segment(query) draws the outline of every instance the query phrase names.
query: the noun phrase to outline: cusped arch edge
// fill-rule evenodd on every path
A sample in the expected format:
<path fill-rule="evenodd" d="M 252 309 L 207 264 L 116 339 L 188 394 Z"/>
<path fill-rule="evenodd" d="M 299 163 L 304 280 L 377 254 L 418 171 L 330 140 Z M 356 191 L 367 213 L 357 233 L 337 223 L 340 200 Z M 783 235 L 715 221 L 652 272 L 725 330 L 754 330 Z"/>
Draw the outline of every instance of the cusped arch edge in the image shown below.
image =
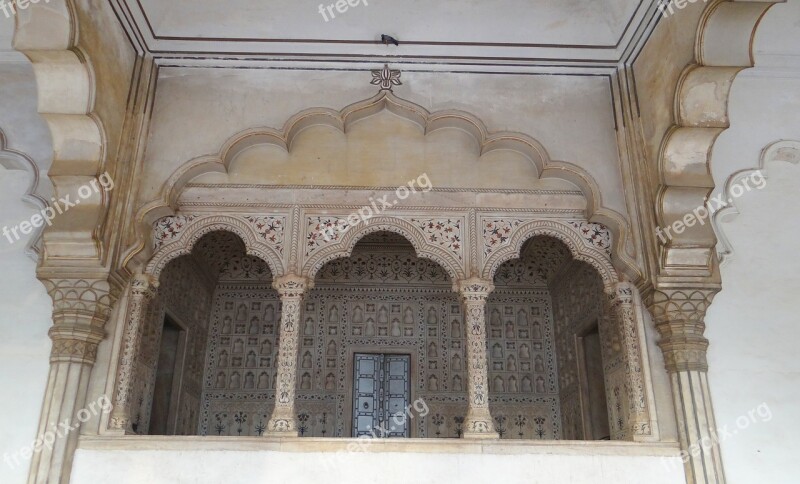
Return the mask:
<path fill-rule="evenodd" d="M 362 238 L 370 234 L 383 231 L 391 232 L 403 236 L 413 247 L 417 256 L 435 262 L 445 270 L 454 284 L 458 281 L 466 278 L 465 268 L 463 264 L 441 247 L 434 246 L 426 242 L 424 234 L 408 221 L 393 217 L 383 216 L 372 219 L 368 224 L 356 227 L 345 232 L 340 241 L 320 250 L 305 261 L 301 270 L 301 274 L 313 280 L 320 269 L 327 263 L 333 260 L 351 256 L 356 245 Z"/>
<path fill-rule="evenodd" d="M 609 291 L 619 280 L 618 273 L 609 257 L 601 251 L 586 246 L 577 233 L 568 226 L 560 222 L 549 220 L 539 220 L 522 223 L 515 231 L 508 244 L 494 252 L 484 263 L 481 271 L 483 280 L 492 280 L 500 266 L 507 261 L 520 257 L 522 248 L 525 242 L 537 236 L 549 236 L 557 239 L 566 245 L 574 259 L 587 263 L 595 269 L 601 277 L 605 286 Z"/>
<path fill-rule="evenodd" d="M 147 248 L 145 241 L 152 223 L 164 216 L 174 215 L 179 211 L 178 198 L 188 182 L 203 173 L 227 173 L 231 162 L 245 149 L 258 144 L 268 144 L 290 152 L 299 133 L 312 126 L 327 125 L 346 134 L 356 122 L 382 111 L 387 110 L 417 125 L 425 135 L 444 129 L 457 129 L 472 135 L 481 155 L 500 150 L 514 151 L 530 161 L 539 178 L 554 178 L 566 180 L 579 188 L 587 201 L 587 220 L 607 225 L 614 235 L 615 255 L 632 279 L 639 279 L 641 272 L 631 254 L 627 253 L 630 248 L 628 222 L 624 216 L 603 206 L 602 193 L 596 181 L 583 169 L 574 163 L 552 160 L 543 145 L 530 136 L 515 132 L 490 132 L 479 118 L 467 112 L 455 110 L 444 110 L 431 113 L 423 107 L 398 97 L 387 91 L 382 91 L 371 98 L 354 103 L 339 111 L 326 108 L 313 108 L 302 111 L 289 118 L 282 129 L 266 128 L 251 128 L 235 134 L 224 143 L 218 153 L 194 158 L 177 169 L 162 186 L 159 197 L 145 204 L 137 213 L 137 242 L 125 253 L 124 266 L 139 263 L 144 259 L 139 254 Z"/>
<path fill-rule="evenodd" d="M 183 230 L 179 237 L 160 247 L 147 263 L 144 269 L 145 274 L 158 278 L 163 270 L 169 262 L 181 256 L 190 254 L 196 244 L 203 236 L 216 231 L 225 231 L 235 234 L 242 240 L 247 254 L 263 260 L 268 266 L 274 278 L 284 276 L 285 270 L 281 255 L 277 253 L 270 247 L 259 242 L 257 235 L 247 224 L 237 218 L 225 215 L 209 215 L 196 218 Z"/>
<path fill-rule="evenodd" d="M 714 231 L 717 235 L 719 244 L 718 257 L 721 263 L 725 263 L 733 257 L 734 253 L 733 247 L 726 233 L 722 221 L 730 222 L 740 213 L 736 204 L 737 197 L 732 191 L 733 187 L 739 183 L 743 178 L 749 177 L 759 171 L 764 180 L 768 179 L 768 165 L 778 160 L 800 166 L 800 140 L 780 140 L 769 144 L 763 149 L 759 158 L 758 166 L 737 171 L 728 177 L 722 190 L 724 199 L 732 202 L 712 214 L 711 221 Z"/>

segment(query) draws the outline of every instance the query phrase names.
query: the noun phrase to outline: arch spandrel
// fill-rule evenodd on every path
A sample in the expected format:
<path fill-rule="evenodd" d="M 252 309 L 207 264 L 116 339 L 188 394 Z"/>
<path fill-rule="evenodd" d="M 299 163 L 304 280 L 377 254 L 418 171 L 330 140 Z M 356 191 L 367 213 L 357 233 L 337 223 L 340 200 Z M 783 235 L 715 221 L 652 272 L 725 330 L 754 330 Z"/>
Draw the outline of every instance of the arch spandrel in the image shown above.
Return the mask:
<path fill-rule="evenodd" d="M 154 249 L 155 253 L 146 266 L 145 273 L 157 277 L 169 262 L 181 256 L 190 254 L 196 243 L 206 234 L 217 231 L 226 231 L 236 234 L 244 244 L 247 254 L 257 257 L 265 261 L 276 278 L 286 274 L 283 254 L 284 250 L 284 232 L 281 228 L 273 243 L 265 241 L 264 221 L 259 219 L 268 217 L 255 215 L 251 216 L 205 215 L 190 214 L 170 217 L 158 220 L 164 224 L 160 229 L 154 226 Z M 285 217 L 273 217 L 285 226 Z M 159 240 L 158 233 L 169 235 Z"/>
<path fill-rule="evenodd" d="M 401 235 L 411 243 L 418 257 L 429 259 L 442 266 L 454 283 L 466 277 L 466 258 L 463 243 L 455 247 L 451 244 L 432 241 L 433 237 L 422 228 L 423 224 L 433 223 L 431 219 L 393 216 L 382 216 L 371 219 L 368 223 L 352 227 L 345 227 L 336 222 L 346 220 L 335 216 L 326 218 L 333 220 L 334 227 L 342 226 L 342 231 L 335 228 L 328 232 L 328 242 L 322 232 L 315 232 L 320 216 L 306 216 L 307 228 L 305 232 L 305 241 L 322 240 L 324 245 L 311 249 L 309 243 L 305 244 L 301 274 L 312 279 L 326 263 L 336 259 L 350 256 L 359 240 L 372 233 L 385 231 Z M 466 220 L 450 218 L 445 220 L 449 221 L 466 235 Z M 444 233 L 453 227 L 437 226 L 430 230 Z"/>
<path fill-rule="evenodd" d="M 508 224 L 509 230 L 501 245 L 488 252 L 489 243 L 484 237 L 484 261 L 481 271 L 483 280 L 493 280 L 497 270 L 505 262 L 520 257 L 523 245 L 527 241 L 537 236 L 549 236 L 558 239 L 568 247 L 574 259 L 585 262 L 595 268 L 601 277 L 607 292 L 611 292 L 619 279 L 618 273 L 611 261 L 610 242 L 599 242 L 591 241 L 581 233 L 581 225 L 587 222 L 566 222 L 550 220 L 518 220 Z"/>

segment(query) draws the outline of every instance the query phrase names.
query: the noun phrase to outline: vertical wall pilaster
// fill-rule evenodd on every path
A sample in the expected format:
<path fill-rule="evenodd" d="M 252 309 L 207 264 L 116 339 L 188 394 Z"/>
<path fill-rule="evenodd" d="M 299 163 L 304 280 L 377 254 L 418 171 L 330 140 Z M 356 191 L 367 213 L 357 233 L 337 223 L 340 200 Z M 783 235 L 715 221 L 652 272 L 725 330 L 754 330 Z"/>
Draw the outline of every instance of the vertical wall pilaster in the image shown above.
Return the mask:
<path fill-rule="evenodd" d="M 488 369 L 486 323 L 486 305 L 489 294 L 494 290 L 494 285 L 490 282 L 476 278 L 466 279 L 456 284 L 462 300 L 465 317 L 465 326 L 467 338 L 467 356 L 468 364 L 467 368 L 468 384 L 468 410 L 465 420 L 463 437 L 468 438 L 499 438 L 499 434 L 495 430 L 489 407 L 488 388 Z"/>
<path fill-rule="evenodd" d="M 659 437 L 648 365 L 643 319 L 643 307 L 637 288 L 629 282 L 618 282 L 607 291 L 604 311 L 607 322 L 605 331 L 612 333 L 608 339 L 611 343 L 611 348 L 606 348 L 606 356 L 613 360 L 618 360 L 619 364 L 617 369 L 620 373 L 621 389 L 625 392 L 624 406 L 618 417 L 623 419 L 622 433 L 617 435 L 620 439 L 636 441 L 656 441 Z M 612 429 L 619 427 L 614 422 L 610 422 Z"/>
<path fill-rule="evenodd" d="M 306 278 L 293 275 L 288 275 L 275 280 L 273 287 L 278 291 L 282 304 L 278 356 L 275 408 L 268 423 L 265 435 L 274 437 L 279 436 L 297 436 L 298 432 L 295 408 L 295 400 L 297 372 L 298 344 L 298 323 L 300 319 L 301 305 L 304 297 L 313 286 L 313 282 Z"/>
<path fill-rule="evenodd" d="M 132 426 L 130 399 L 132 395 L 136 358 L 140 350 L 141 342 L 144 329 L 144 320 L 149 305 L 156 293 L 158 285 L 158 281 L 150 275 L 142 274 L 131 279 L 129 297 L 126 311 L 124 332 L 120 350 L 113 403 L 114 407 L 110 418 L 109 427 L 127 434 L 135 433 Z"/>
<path fill-rule="evenodd" d="M 666 369 L 670 376 L 680 441 L 686 456 L 685 465 L 688 484 L 725 484 L 707 375 L 708 367 L 706 357 L 708 341 L 703 335 L 705 328 L 704 319 L 706 311 L 718 289 L 666 289 L 654 292 L 650 304 L 661 339 L 658 344 L 664 355 Z"/>
<path fill-rule="evenodd" d="M 43 279 L 44 283 L 54 303 L 53 316 L 54 323 L 49 332 L 52 343 L 49 374 L 38 431 L 37 438 L 47 434 L 56 436 L 52 445 L 45 445 L 33 455 L 29 483 L 68 482 L 71 471 L 72 460 L 80 431 L 79 422 L 75 415 L 85 407 L 89 379 L 97 354 L 98 345 L 105 335 L 104 326 L 109 316 L 114 298 L 111 293 L 111 288 L 106 280 L 67 279 Z"/>

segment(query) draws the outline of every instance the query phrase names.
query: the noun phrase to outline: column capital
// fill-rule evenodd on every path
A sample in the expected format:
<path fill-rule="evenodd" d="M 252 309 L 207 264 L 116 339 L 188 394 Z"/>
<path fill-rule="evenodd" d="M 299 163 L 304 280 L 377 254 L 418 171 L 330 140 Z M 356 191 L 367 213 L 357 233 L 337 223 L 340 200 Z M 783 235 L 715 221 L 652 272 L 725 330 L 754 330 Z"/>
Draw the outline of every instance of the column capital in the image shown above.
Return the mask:
<path fill-rule="evenodd" d="M 314 287 L 314 281 L 306 277 L 300 276 L 293 274 L 288 274 L 275 279 L 273 283 L 273 288 L 277 291 L 282 299 L 287 298 L 302 298 L 306 292 Z"/>
<path fill-rule="evenodd" d="M 105 336 L 104 327 L 110 315 L 113 302 L 117 298 L 107 280 L 100 279 L 48 278 L 42 280 L 53 302 L 53 324 L 48 333 L 53 343 L 51 351 L 51 361 L 65 361 L 92 364 L 96 358 L 98 344 Z"/>
<path fill-rule="evenodd" d="M 465 300 L 485 300 L 495 288 L 494 284 L 490 281 L 478 278 L 479 277 L 473 277 L 471 278 L 457 281 L 454 285 L 454 290 L 460 293 L 461 297 Z"/>
<path fill-rule="evenodd" d="M 136 274 L 131 280 L 130 284 L 131 286 L 131 295 L 144 297 L 151 300 L 155 295 L 159 286 L 159 279 L 149 274 Z"/>
<path fill-rule="evenodd" d="M 648 301 L 648 305 L 661 338 L 658 344 L 664 354 L 666 369 L 671 373 L 683 371 L 708 371 L 706 356 L 708 341 L 703 335 L 705 330 L 704 320 L 706 312 L 718 290 L 714 288 L 698 288 L 672 289 L 654 290 Z"/>
<path fill-rule="evenodd" d="M 619 281 L 605 287 L 605 292 L 608 302 L 619 302 L 632 304 L 634 300 L 634 294 L 638 290 L 633 283 L 626 281 Z"/>

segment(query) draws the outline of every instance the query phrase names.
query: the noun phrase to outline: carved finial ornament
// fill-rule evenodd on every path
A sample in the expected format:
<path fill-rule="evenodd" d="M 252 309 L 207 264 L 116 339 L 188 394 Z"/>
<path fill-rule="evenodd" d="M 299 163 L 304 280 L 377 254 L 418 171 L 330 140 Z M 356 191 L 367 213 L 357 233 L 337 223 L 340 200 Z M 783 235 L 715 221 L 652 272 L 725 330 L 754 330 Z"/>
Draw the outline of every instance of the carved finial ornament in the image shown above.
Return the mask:
<path fill-rule="evenodd" d="M 391 92 L 393 86 L 402 85 L 400 80 L 401 72 L 398 70 L 392 70 L 385 64 L 382 70 L 371 70 L 373 78 L 371 82 L 372 85 L 379 85 L 382 92 L 387 90 Z"/>

